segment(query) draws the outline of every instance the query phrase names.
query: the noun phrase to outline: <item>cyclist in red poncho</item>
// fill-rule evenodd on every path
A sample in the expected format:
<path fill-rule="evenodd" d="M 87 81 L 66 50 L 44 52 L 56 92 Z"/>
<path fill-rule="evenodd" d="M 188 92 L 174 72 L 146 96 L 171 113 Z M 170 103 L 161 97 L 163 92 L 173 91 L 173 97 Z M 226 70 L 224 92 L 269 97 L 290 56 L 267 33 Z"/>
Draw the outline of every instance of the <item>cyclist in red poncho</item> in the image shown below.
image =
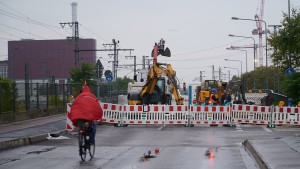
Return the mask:
<path fill-rule="evenodd" d="M 86 121 L 90 121 L 92 122 L 93 134 L 91 135 L 90 142 L 93 143 L 94 141 L 95 136 L 96 132 L 96 126 L 93 122 L 97 121 L 102 119 L 103 112 L 102 108 L 101 108 L 97 98 L 94 94 L 90 92 L 90 88 L 88 86 L 84 85 L 81 94 L 77 96 L 71 106 L 70 118 L 73 123 L 74 126 L 79 127 L 79 129 L 82 129 L 85 120 Z"/>

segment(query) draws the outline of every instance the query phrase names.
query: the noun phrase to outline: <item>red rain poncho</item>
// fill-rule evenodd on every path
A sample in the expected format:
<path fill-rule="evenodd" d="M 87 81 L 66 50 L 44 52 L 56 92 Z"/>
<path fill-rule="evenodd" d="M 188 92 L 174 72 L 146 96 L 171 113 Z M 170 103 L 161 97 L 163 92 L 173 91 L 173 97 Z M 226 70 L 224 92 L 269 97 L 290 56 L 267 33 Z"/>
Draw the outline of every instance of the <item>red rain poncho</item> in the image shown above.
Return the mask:
<path fill-rule="evenodd" d="M 74 101 L 71 106 L 70 118 L 73 123 L 74 126 L 78 126 L 77 121 L 79 119 L 81 119 L 93 121 L 100 120 L 102 119 L 103 111 L 99 104 L 98 100 L 95 95 L 90 92 L 90 88 L 87 86 L 86 86 L 82 89 L 82 93 L 76 97 Z"/>

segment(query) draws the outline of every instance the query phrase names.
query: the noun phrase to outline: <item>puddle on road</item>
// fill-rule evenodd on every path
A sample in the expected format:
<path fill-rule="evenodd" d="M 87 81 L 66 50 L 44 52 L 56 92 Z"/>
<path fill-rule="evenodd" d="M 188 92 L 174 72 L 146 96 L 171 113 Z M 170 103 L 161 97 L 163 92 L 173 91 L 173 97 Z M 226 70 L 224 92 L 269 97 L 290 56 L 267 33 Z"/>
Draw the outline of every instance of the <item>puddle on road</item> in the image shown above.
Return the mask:
<path fill-rule="evenodd" d="M 212 160 L 216 157 L 216 154 L 218 150 L 218 147 L 210 147 L 204 152 L 206 153 L 204 153 L 207 158 L 207 159 Z"/>
<path fill-rule="evenodd" d="M 51 147 L 49 148 L 43 148 L 45 149 L 35 151 L 27 152 L 27 154 L 38 154 L 51 151 L 57 147 Z"/>
<path fill-rule="evenodd" d="M 144 153 L 142 157 L 140 157 L 140 161 L 147 161 L 152 158 L 156 158 L 158 154 L 159 154 L 161 149 L 160 148 L 156 148 L 153 150 L 149 150 L 145 153 Z"/>

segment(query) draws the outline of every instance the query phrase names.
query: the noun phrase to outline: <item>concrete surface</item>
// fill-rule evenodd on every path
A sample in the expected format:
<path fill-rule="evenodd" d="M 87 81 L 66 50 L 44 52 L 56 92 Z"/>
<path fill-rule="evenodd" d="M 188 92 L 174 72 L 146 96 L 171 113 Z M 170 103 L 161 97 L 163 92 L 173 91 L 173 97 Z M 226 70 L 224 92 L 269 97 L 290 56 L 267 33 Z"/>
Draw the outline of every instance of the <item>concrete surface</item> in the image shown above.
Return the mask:
<path fill-rule="evenodd" d="M 47 139 L 48 133 L 57 132 L 59 132 L 65 129 L 64 123 L 66 116 L 65 114 L 59 114 L 61 115 L 57 115 L 40 118 L 12 123 L 10 124 L 0 125 L 0 151 L 3 150 L 12 148 L 36 143 Z M 58 124 L 57 121 L 61 121 Z"/>
<path fill-rule="evenodd" d="M 275 138 L 249 139 L 243 142 L 244 147 L 248 150 L 256 161 L 260 168 L 275 169 L 286 169 L 284 168 L 293 169 L 300 168 L 300 132 L 293 137 Z M 19 146 L 22 146 L 36 143 L 47 139 L 48 133 L 52 133 L 59 132 L 65 130 L 66 117 L 65 113 L 60 115 L 55 115 L 36 119 L 13 123 L 12 124 L 0 125 L 0 151 L 1 151 Z M 295 131 L 298 133 L 299 130 Z"/>

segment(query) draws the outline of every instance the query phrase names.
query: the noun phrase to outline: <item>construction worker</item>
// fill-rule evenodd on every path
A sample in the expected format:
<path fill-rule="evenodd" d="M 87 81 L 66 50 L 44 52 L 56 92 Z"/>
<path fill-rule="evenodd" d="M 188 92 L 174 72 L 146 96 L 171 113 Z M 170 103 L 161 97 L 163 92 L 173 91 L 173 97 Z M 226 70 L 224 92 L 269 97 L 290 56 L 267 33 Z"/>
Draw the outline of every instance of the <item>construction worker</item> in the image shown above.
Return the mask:
<path fill-rule="evenodd" d="M 214 104 L 212 105 L 217 105 L 219 100 L 216 96 L 217 90 L 213 88 L 211 91 L 212 93 L 210 97 L 210 103 Z"/>
<path fill-rule="evenodd" d="M 224 92 L 221 98 L 221 105 L 226 105 L 230 104 L 232 99 L 231 100 L 231 96 L 229 90 L 224 90 Z"/>
<path fill-rule="evenodd" d="M 222 95 L 221 98 L 221 105 L 225 105 L 227 102 L 227 98 L 226 100 L 227 96 L 227 92 L 228 91 L 224 90 Z"/>

